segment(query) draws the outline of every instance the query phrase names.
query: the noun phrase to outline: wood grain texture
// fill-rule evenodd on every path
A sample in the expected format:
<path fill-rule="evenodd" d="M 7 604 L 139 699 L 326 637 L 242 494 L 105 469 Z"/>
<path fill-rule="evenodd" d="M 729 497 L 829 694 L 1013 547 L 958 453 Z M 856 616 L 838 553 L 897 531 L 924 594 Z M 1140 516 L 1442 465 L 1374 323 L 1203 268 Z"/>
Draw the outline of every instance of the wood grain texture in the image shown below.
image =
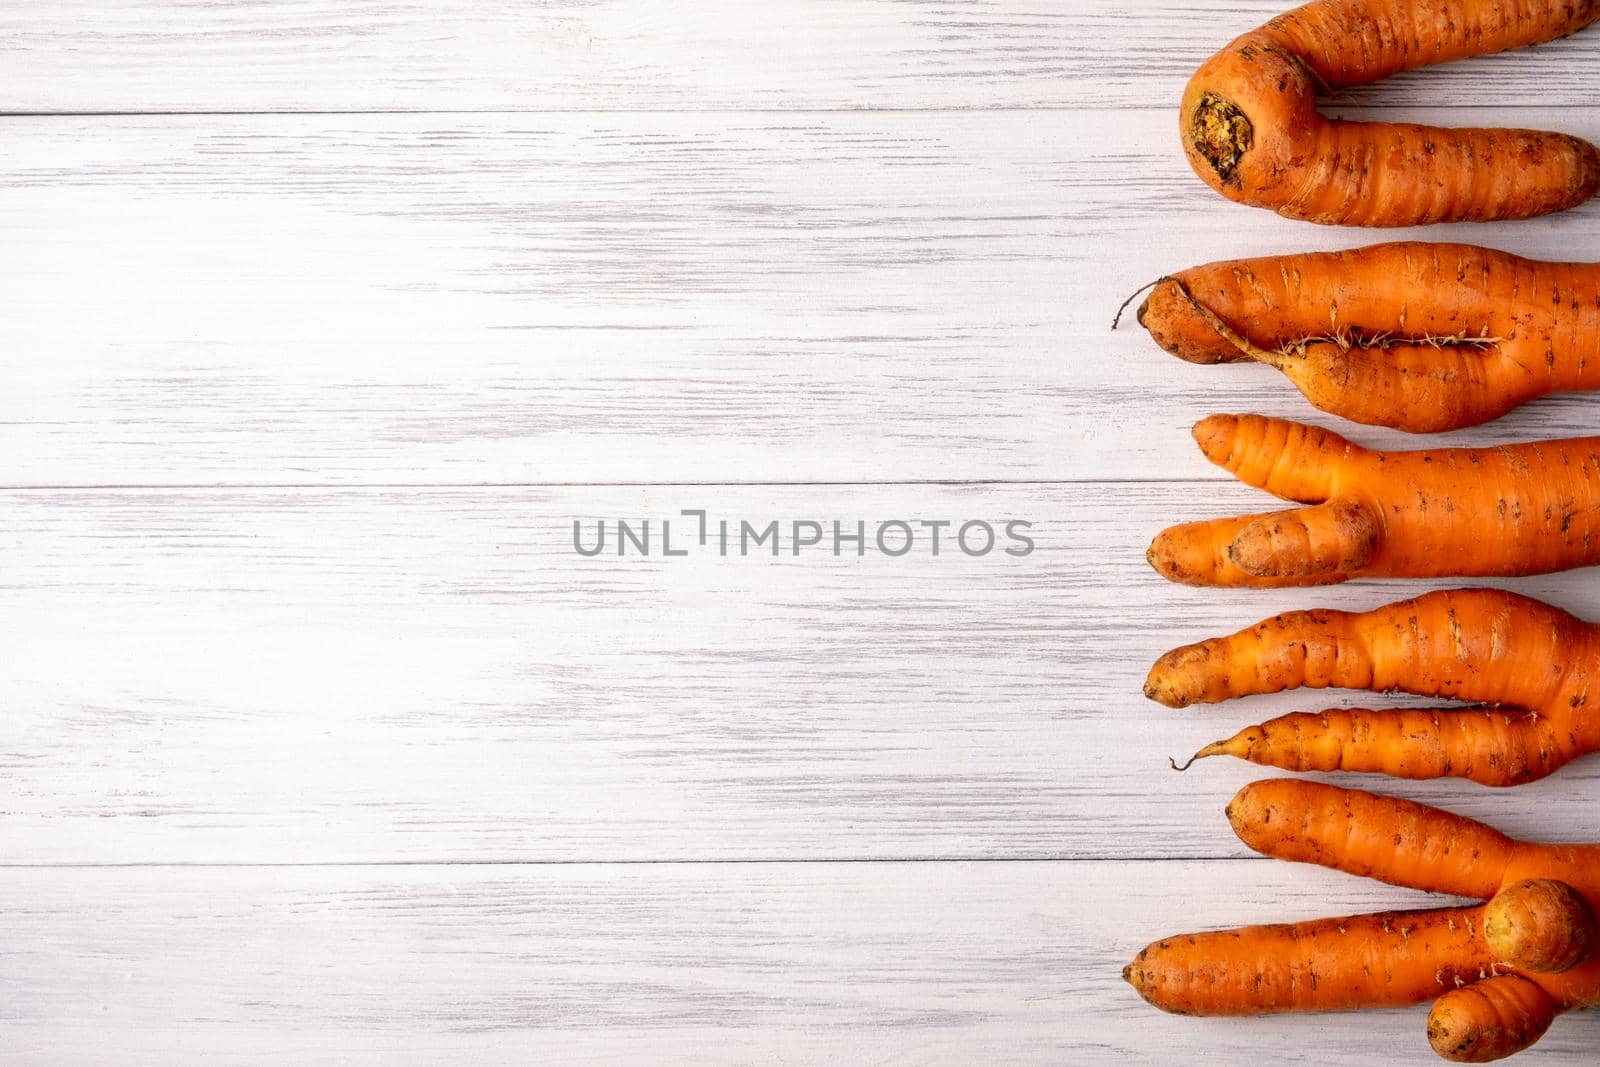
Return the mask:
<path fill-rule="evenodd" d="M 13 4 L 0 11 L 0 64 L 8 73 L 0 108 L 32 112 L 473 109 L 692 110 L 1055 107 L 1141 107 L 1176 100 L 1187 77 L 1209 53 L 1290 5 L 1280 0 L 1079 0 L 1044 4 L 1013 0 L 788 0 L 780 5 L 754 5 L 733 0 L 550 0 L 536 4 L 386 0 L 234 0 L 224 3 L 70 0 L 45 5 Z M 1548 46 L 1414 74 L 1352 98 L 1429 105 L 1590 104 L 1600 37 L 1589 32 Z"/>
<path fill-rule="evenodd" d="M 7 564 L 0 628 L 10 636 L 0 702 L 7 710 L 0 775 L 0 856 L 22 863 L 1242 856 L 1220 813 L 1226 798 L 1260 769 L 1220 760 L 1174 775 L 1165 761 L 1276 711 L 1392 701 L 1367 694 L 1293 693 L 1177 713 L 1140 696 L 1145 670 L 1166 649 L 1303 605 L 1375 606 L 1440 584 L 1368 583 L 1333 590 L 1223 593 L 1169 586 L 1143 563 L 1142 546 L 1171 519 L 1259 505 L 1262 494 L 1220 485 L 1094 485 L 28 492 L 0 496 Z M 716 532 L 702 551 L 691 520 L 674 521 L 674 541 L 689 557 L 578 557 L 571 523 L 644 518 L 675 520 L 686 507 L 736 521 L 836 521 L 1029 520 L 1037 549 L 1026 557 L 961 555 L 946 530 L 942 556 L 804 552 L 719 556 Z M 1405 783 L 1399 792 L 1440 801 L 1524 835 L 1592 839 L 1600 760 L 1584 760 L 1544 782 L 1502 793 L 1463 783 Z M 1515 585 L 1583 614 L 1600 603 L 1600 573 L 1580 572 Z"/>
<path fill-rule="evenodd" d="M 1424 904 L 1425 897 L 1245 856 L 1220 809 L 1256 769 L 1222 762 L 1173 775 L 1164 760 L 1277 711 L 1366 700 L 1349 694 L 1270 697 L 1175 713 L 1138 695 L 1146 665 L 1165 648 L 1307 603 L 1361 608 L 1436 586 L 1372 582 L 1310 593 L 1219 593 L 1169 587 L 1143 565 L 1142 546 L 1169 521 L 1265 505 L 1203 464 L 1186 427 L 1212 409 L 1308 416 L 1306 405 L 1270 371 L 1180 365 L 1107 320 L 1128 292 L 1171 269 L 1211 259 L 1360 245 L 1374 234 L 1299 226 L 1213 198 L 1179 157 L 1171 105 L 1200 58 L 1281 8 L 1280 0 L 1141 0 L 1139 4 L 924 0 L 413 2 L 68 2 L 0 9 L 0 294 L 0 635 L 0 1059 L 21 1064 L 706 1063 L 1430 1063 L 1419 1012 L 1252 1021 L 1175 1020 L 1142 1005 L 1116 974 L 1146 940 L 1187 929 Z M 570 549 L 573 519 L 674 518 L 686 507 L 735 520 L 1027 519 L 1039 547 L 1029 556 L 581 558 Z M 1338 114 L 1561 129 L 1600 140 L 1590 74 L 1600 56 L 1600 30 L 1546 47 L 1406 76 L 1332 102 Z M 1398 788 L 1531 837 L 1594 839 L 1599 758 L 1508 794 L 1448 783 Z M 1525 224 L 1383 235 L 1469 240 L 1543 258 L 1600 258 L 1600 209 Z M 1553 398 L 1455 440 L 1489 442 L 1595 432 L 1594 397 Z M 1600 619 L 1600 574 L 1583 572 L 1514 586 Z M 1599 1023 L 1564 1018 L 1535 1052 L 1541 1063 L 1591 1063 Z"/>
<path fill-rule="evenodd" d="M 1300 226 L 1213 197 L 1182 162 L 1166 111 L 764 117 L 659 115 L 605 117 L 307 116 L 15 120 L 0 127 L 0 226 L 11 246 L 1 263 L 0 388 L 15 412 L 0 425 L 0 484 L 29 485 L 1185 478 L 1214 476 L 1187 438 L 1190 423 L 1215 409 L 1312 417 L 1316 413 L 1266 367 L 1189 367 L 1161 353 L 1135 325 L 1111 334 L 1110 318 L 1128 294 L 1163 273 L 1206 260 L 1370 243 L 1373 233 Z M 1383 235 L 1478 241 L 1539 258 L 1585 258 L 1600 248 L 1600 209 L 1513 225 L 1445 227 Z M 1550 399 L 1457 440 L 1489 442 L 1593 432 L 1591 397 Z M 1475 110 L 1431 117 L 1553 124 L 1600 136 L 1594 112 Z M 1360 431 L 1363 442 L 1416 444 L 1413 437 Z"/>
<path fill-rule="evenodd" d="M 233 1065 L 315 1061 L 354 1064 L 583 1062 L 956 1064 L 981 1056 L 1008 1063 L 1172 1063 L 1175 1048 L 1195 1062 L 1241 1062 L 1272 1049 L 1275 1063 L 1430 1065 L 1422 1009 L 1326 1017 L 1199 1021 L 1159 1015 L 1117 978 L 1122 965 L 1147 941 L 1181 930 L 1354 912 L 1375 906 L 1421 907 L 1439 899 L 1396 890 L 1369 891 L 1347 876 L 1262 862 L 1085 863 L 680 865 L 388 868 L 0 870 L 0 898 L 6 905 L 0 1056 L 15 1064 L 162 1065 L 178 1061 Z M 1532 1056 L 1539 1064 L 1588 1064 L 1600 1032 L 1600 1012 L 1562 1018 Z"/>

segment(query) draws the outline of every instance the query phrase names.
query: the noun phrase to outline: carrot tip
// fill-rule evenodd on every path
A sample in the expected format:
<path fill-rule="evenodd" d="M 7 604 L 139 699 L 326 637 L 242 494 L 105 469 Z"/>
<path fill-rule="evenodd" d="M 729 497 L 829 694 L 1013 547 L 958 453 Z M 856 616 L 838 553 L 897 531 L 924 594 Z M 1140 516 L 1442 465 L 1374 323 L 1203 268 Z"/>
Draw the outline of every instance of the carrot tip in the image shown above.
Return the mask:
<path fill-rule="evenodd" d="M 1240 417 L 1236 415 L 1222 414 L 1212 414 L 1198 421 L 1191 430 L 1191 434 L 1204 455 L 1214 464 L 1224 465 L 1232 450 L 1233 442 L 1239 431 Z"/>
<path fill-rule="evenodd" d="M 1240 334 L 1226 323 L 1201 301 L 1179 280 L 1170 278 L 1178 288 L 1180 293 L 1209 327 L 1242 355 L 1270 366 L 1281 366 L 1282 355 L 1262 348 Z"/>
<path fill-rule="evenodd" d="M 1229 754 L 1237 754 L 1230 751 L 1230 742 L 1218 741 L 1204 746 L 1192 755 L 1180 766 L 1174 758 L 1168 757 L 1173 770 L 1180 772 L 1186 772 L 1195 762 L 1215 756 Z"/>
<path fill-rule="evenodd" d="M 1177 709 L 1185 708 L 1195 702 L 1189 693 L 1168 682 L 1154 677 L 1155 672 L 1153 669 L 1151 679 L 1145 684 L 1144 693 L 1146 698 L 1167 707 Z"/>

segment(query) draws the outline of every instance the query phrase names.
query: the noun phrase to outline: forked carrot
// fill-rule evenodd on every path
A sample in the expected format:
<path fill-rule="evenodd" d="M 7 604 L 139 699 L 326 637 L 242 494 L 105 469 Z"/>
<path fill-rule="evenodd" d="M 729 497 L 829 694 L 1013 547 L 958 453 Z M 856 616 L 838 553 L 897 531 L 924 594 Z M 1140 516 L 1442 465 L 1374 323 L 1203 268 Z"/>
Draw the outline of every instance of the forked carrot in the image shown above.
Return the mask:
<path fill-rule="evenodd" d="M 1600 562 L 1600 438 L 1583 438 L 1490 448 L 1383 452 L 1366 450 L 1332 432 L 1294 422 L 1251 415 L 1214 415 L 1197 423 L 1193 434 L 1205 455 L 1246 483 L 1312 507 L 1185 524 L 1162 531 L 1146 553 L 1151 566 L 1173 581 L 1210 586 L 1297 586 L 1336 583 L 1355 577 L 1505 576 L 1556 571 Z"/>
<path fill-rule="evenodd" d="M 1192 363 L 1255 361 L 1277 368 L 1319 409 L 1356 421 L 1421 433 L 1450 430 L 1491 420 L 1534 398 L 1557 392 L 1600 389 L 1600 265 L 1538 262 L 1469 245 L 1404 242 L 1342 251 L 1219 262 L 1181 271 L 1157 283 L 1137 315 L 1159 346 Z"/>
<path fill-rule="evenodd" d="M 1469 702 L 1474 705 L 1429 709 L 1340 709 L 1283 715 L 1200 749 L 1195 758 L 1225 755 L 1294 771 L 1359 771 L 1416 779 L 1460 776 L 1489 786 L 1509 786 L 1544 777 L 1578 757 L 1600 749 L 1600 628 L 1538 601 L 1500 590 L 1471 589 L 1433 593 L 1366 612 L 1300 611 L 1275 616 L 1238 633 L 1178 648 L 1161 657 L 1148 674 L 1145 695 L 1167 706 L 1180 707 L 1302 687 L 1397 691 Z"/>
<path fill-rule="evenodd" d="M 1123 975 L 1152 1005 L 1180 1014 L 1229 1015 L 1378 1008 L 1435 1001 L 1428 1023 L 1429 1040 L 1440 1055 L 1461 1062 L 1481 1062 L 1506 1056 L 1534 1044 L 1562 1011 L 1600 1004 L 1600 958 L 1594 951 L 1595 910 L 1600 901 L 1600 846 L 1560 846 L 1517 841 L 1477 822 L 1407 801 L 1303 781 L 1275 780 L 1245 786 L 1227 808 L 1237 835 L 1252 849 L 1277 858 L 1320 865 L 1406 887 L 1490 901 L 1487 905 L 1385 913 L 1170 937 L 1146 946 L 1126 968 Z"/>

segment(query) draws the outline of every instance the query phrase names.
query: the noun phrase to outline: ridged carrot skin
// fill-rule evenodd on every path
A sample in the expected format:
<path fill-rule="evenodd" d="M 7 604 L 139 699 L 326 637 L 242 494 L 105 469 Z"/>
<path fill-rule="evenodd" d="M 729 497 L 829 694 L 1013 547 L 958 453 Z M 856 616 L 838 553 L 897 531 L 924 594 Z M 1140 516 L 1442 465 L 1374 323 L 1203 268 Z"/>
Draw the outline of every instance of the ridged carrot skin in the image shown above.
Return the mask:
<path fill-rule="evenodd" d="M 1600 0 L 1449 0 L 1424 4 L 1401 0 L 1314 0 L 1238 38 L 1201 66 L 1185 89 L 1180 112 L 1182 142 L 1192 168 L 1210 186 L 1234 201 L 1270 208 L 1287 217 L 1326 224 L 1391 227 L 1440 222 L 1526 218 L 1571 208 L 1600 191 L 1600 152 L 1587 142 L 1562 134 L 1508 129 L 1447 129 L 1414 125 L 1328 120 L 1316 110 L 1316 91 L 1365 84 L 1407 69 L 1527 46 L 1574 33 L 1600 18 Z"/>
<path fill-rule="evenodd" d="M 1436 911 L 1392 912 L 1300 923 L 1254 926 L 1214 933 L 1182 935 L 1157 942 L 1143 950 L 1123 975 L 1150 1003 L 1170 1013 L 1198 1016 L 1356 1010 L 1381 1004 L 1417 1004 L 1437 996 L 1457 983 L 1473 983 L 1492 974 L 1495 960 L 1472 928 L 1478 907 Z M 1330 982 L 1346 968 L 1378 976 L 1376 983 Z"/>
<path fill-rule="evenodd" d="M 1273 1012 L 1350 1010 L 1407 1005 L 1437 999 L 1428 1034 L 1440 1054 L 1467 1063 L 1507 1055 L 1534 1043 L 1560 1011 L 1600 1004 L 1600 959 L 1586 958 L 1557 974 L 1505 963 L 1485 933 L 1486 915 L 1540 908 L 1539 886 L 1555 882 L 1566 888 L 1583 912 L 1576 922 L 1591 923 L 1600 897 L 1600 846 L 1557 846 L 1513 840 L 1480 823 L 1408 801 L 1308 782 L 1281 779 L 1247 785 L 1228 806 L 1228 818 L 1243 842 L 1268 856 L 1321 865 L 1429 892 L 1451 893 L 1491 901 L 1485 906 L 1398 912 L 1184 935 L 1160 940 L 1140 951 L 1123 975 L 1148 1002 L 1167 1011 L 1200 1015 L 1247 1015 Z M 1556 945 L 1572 934 L 1557 923 L 1538 934 Z"/>
<path fill-rule="evenodd" d="M 1489 421 L 1534 398 L 1554 393 L 1600 389 L 1600 264 L 1540 262 L 1470 245 L 1400 242 L 1341 251 L 1218 262 L 1181 271 L 1158 283 L 1138 311 L 1138 320 L 1164 350 L 1195 364 L 1256 360 L 1281 370 L 1315 407 L 1354 421 L 1420 433 L 1446 431 Z"/>
<path fill-rule="evenodd" d="M 1366 612 L 1300 611 L 1275 616 L 1238 633 L 1178 648 L 1162 656 L 1149 671 L 1145 695 L 1171 708 L 1302 687 L 1399 691 L 1489 706 L 1417 710 L 1346 709 L 1284 715 L 1201 749 L 1196 758 L 1226 755 L 1292 771 L 1359 771 L 1415 779 L 1460 777 L 1498 788 L 1536 780 L 1600 746 L 1600 628 L 1531 598 L 1499 590 L 1473 589 L 1433 593 Z"/>
<path fill-rule="evenodd" d="M 1517 975 L 1500 975 L 1448 992 L 1436 1000 L 1431 1010 L 1426 1031 L 1431 1045 L 1440 1056 L 1455 1062 L 1480 1063 L 1496 1061 L 1532 1046 L 1556 1019 L 1557 1007 L 1539 986 Z"/>
<path fill-rule="evenodd" d="M 1191 585 L 1265 587 L 1323 585 L 1360 577 L 1513 576 L 1557 571 L 1600 562 L 1600 438 L 1582 438 L 1489 448 L 1382 452 L 1366 450 L 1329 431 L 1288 421 L 1251 415 L 1214 415 L 1197 423 L 1193 434 L 1206 457 L 1248 484 L 1313 507 L 1186 524 L 1162 531 L 1146 554 L 1152 566 L 1171 580 Z"/>

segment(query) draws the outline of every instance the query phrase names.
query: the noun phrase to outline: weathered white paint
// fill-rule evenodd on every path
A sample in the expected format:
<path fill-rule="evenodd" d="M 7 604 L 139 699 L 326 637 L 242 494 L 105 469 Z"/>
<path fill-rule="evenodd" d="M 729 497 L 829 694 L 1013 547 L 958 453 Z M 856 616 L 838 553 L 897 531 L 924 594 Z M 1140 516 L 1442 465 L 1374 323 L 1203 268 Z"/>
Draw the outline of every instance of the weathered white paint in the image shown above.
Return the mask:
<path fill-rule="evenodd" d="M 591 1063 L 962 1063 L 989 1057 L 1009 1063 L 1239 1063 L 1267 1056 L 1275 1063 L 1430 1065 L 1423 1008 L 1354 1015 L 1205 1020 L 1167 1017 L 1147 1007 L 1116 975 L 1143 943 L 1188 929 L 1441 903 L 1436 897 L 1366 886 L 1342 874 L 1262 862 L 1095 863 L 701 864 L 63 870 L 0 871 L 7 967 L 0 969 L 0 1056 L 14 1062 L 153 1066 L 180 1062 L 397 1064 L 574 1062 Z M 1528 1063 L 1591 1063 L 1600 1012 L 1559 1019 Z"/>
<path fill-rule="evenodd" d="M 45 485 L 1140 478 L 1211 475 L 1186 435 L 1194 419 L 1219 408 L 1314 418 L 1316 413 L 1268 367 L 1191 367 L 1163 354 L 1133 322 L 1113 335 L 1108 323 L 1127 295 L 1163 273 L 1209 259 L 1350 246 L 1393 237 L 1475 240 L 1546 259 L 1600 257 L 1600 205 L 1519 225 L 1447 227 L 1382 234 L 1299 225 L 1219 199 L 1188 172 L 1165 111 L 763 116 L 287 116 L 16 120 L 0 127 L 0 226 L 10 242 L 0 265 L 0 388 L 17 413 L 0 424 L 1 485 Z M 1459 440 L 1493 441 L 1593 432 L 1588 399 L 1550 399 Z M 1561 125 L 1600 138 L 1594 111 L 1456 110 L 1446 119 Z M 1358 430 L 1360 440 L 1415 446 L 1416 438 Z"/>
<path fill-rule="evenodd" d="M 437 109 L 726 110 L 1144 107 L 1175 100 L 1193 68 L 1222 44 L 1292 5 L 1279 0 L 797 0 L 768 5 L 726 0 L 543 0 L 535 4 L 470 0 L 239 0 L 199 3 L 146 0 L 57 0 L 49 4 L 15 3 L 0 11 L 0 68 L 7 71 L 0 107 L 13 111 L 196 111 Z M 1428 105 L 1526 103 L 1588 106 L 1594 98 L 1589 72 L 1600 53 L 1600 34 L 1591 31 L 1541 48 L 1414 73 L 1352 98 Z"/>
<path fill-rule="evenodd" d="M 1600 258 L 1600 208 L 1522 224 L 1376 234 L 1300 226 L 1220 201 L 1181 162 L 1168 105 L 1199 58 L 1278 9 L 1277 0 L 1111 3 L 553 0 L 542 4 L 71 2 L 0 10 L 1 111 L 0 130 L 0 635 L 0 1059 L 27 1064 L 593 1062 L 1429 1063 L 1420 1013 L 1240 1021 L 1172 1019 L 1143 1006 L 1116 975 L 1140 944 L 1180 930 L 1426 903 L 1426 897 L 1245 856 L 1220 814 L 1231 791 L 1262 772 L 1222 761 L 1173 775 L 1164 759 L 1277 711 L 1378 698 L 1301 693 L 1173 713 L 1139 696 L 1145 667 L 1164 648 L 1305 604 L 1362 608 L 1434 586 L 1380 582 L 1312 592 L 1220 593 L 1168 587 L 1142 564 L 1143 545 L 1166 522 L 1270 504 L 1204 466 L 1185 429 L 1212 409 L 1311 414 L 1271 371 L 1179 365 L 1108 317 L 1138 284 L 1196 261 L 1409 237 L 1475 241 L 1545 258 Z M 730 519 L 1029 518 L 1039 549 L 1027 558 L 580 559 L 568 547 L 572 518 L 663 517 L 696 507 Z M 1600 137 L 1591 97 L 1598 30 L 1545 48 L 1412 75 L 1334 103 L 1426 122 L 1529 125 Z M 1510 793 L 1448 783 L 1389 785 L 1530 836 L 1594 839 L 1599 756 Z M 1484 442 L 1594 432 L 1593 397 L 1564 397 L 1453 439 Z M 1586 572 L 1507 584 L 1600 619 L 1600 577 Z M 1558 1022 L 1536 1062 L 1591 1063 L 1593 1015 Z"/>
<path fill-rule="evenodd" d="M 1419 583 L 1372 583 L 1336 590 L 1221 593 L 1171 587 L 1144 564 L 1143 547 L 1167 521 L 1263 506 L 1266 495 L 1230 485 L 1090 485 L 13 492 L 6 495 L 8 668 L 0 677 L 8 741 L 0 835 L 13 862 L 114 862 L 1230 856 L 1242 853 L 1219 814 L 1226 798 L 1260 770 L 1217 759 L 1177 776 L 1165 761 L 1274 712 L 1392 698 L 1310 691 L 1175 712 L 1147 702 L 1139 692 L 1148 666 L 1165 649 L 1302 605 L 1372 606 L 1420 592 Z M 1512 794 L 1464 783 L 1403 786 L 1521 831 L 1589 838 L 1600 784 L 1600 756 Z M 944 532 L 943 555 L 833 557 L 831 523 L 933 520 L 1033 521 L 1033 555 L 967 558 Z M 716 530 L 701 550 L 683 508 L 732 522 L 811 519 L 828 527 L 826 551 L 720 557 Z M 674 540 L 690 557 L 584 558 L 572 551 L 572 522 L 641 518 L 674 519 Z M 1584 571 L 1519 584 L 1575 610 L 1600 614 L 1600 574 Z"/>

